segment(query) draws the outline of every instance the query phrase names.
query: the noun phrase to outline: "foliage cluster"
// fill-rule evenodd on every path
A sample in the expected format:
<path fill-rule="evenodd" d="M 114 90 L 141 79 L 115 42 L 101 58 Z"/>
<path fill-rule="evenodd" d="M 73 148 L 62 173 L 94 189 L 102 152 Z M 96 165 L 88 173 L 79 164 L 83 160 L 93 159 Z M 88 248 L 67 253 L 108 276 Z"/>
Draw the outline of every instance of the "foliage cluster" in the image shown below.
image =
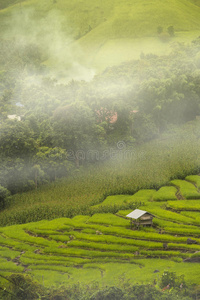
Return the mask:
<path fill-rule="evenodd" d="M 40 80 L 36 80 L 44 62 L 40 49 L 35 49 L 33 45 L 24 45 L 22 56 L 20 45 L 17 41 L 2 40 L 0 52 L 1 53 L 0 66 L 2 83 L 1 87 L 0 102 L 1 130 L 0 141 L 1 147 L 0 184 L 13 193 L 28 190 L 61 177 L 79 173 L 80 168 L 93 164 L 100 165 L 102 161 L 106 161 L 120 156 L 130 158 L 133 154 L 137 144 L 158 137 L 168 129 L 194 119 L 199 113 L 199 66 L 196 57 L 199 52 L 199 44 L 198 39 L 189 46 L 176 46 L 171 54 L 162 58 L 158 57 L 148 57 L 113 68 L 109 68 L 103 73 L 98 75 L 90 82 L 73 81 L 63 84 L 48 77 L 48 70 L 43 71 Z M 8 119 L 8 115 L 20 116 L 21 121 Z M 19 75 L 16 79 L 15 72 L 20 68 Z M 198 137 L 198 132 L 193 132 L 194 139 Z M 123 80 L 120 90 L 118 83 Z M 117 120 L 113 121 L 113 116 L 117 116 Z M 12 62 L 14 57 L 15 66 Z M 179 114 L 174 115 L 178 110 Z"/>

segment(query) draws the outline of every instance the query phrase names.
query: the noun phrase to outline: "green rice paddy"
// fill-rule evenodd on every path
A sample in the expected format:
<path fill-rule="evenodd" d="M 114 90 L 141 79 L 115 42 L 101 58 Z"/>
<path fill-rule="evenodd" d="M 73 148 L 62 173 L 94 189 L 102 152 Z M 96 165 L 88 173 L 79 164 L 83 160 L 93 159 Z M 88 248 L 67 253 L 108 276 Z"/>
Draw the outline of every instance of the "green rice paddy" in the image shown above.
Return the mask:
<path fill-rule="evenodd" d="M 181 200 L 176 197 L 178 189 L 186 191 L 198 191 L 191 181 L 196 184 L 199 180 L 198 176 L 190 176 L 183 180 L 175 180 L 171 182 L 174 186 L 161 187 L 158 191 L 154 190 L 141 190 L 132 195 L 124 195 L 108 196 L 100 205 L 106 206 L 117 205 L 128 205 L 133 202 L 141 203 L 140 208 L 152 213 L 154 217 L 152 227 L 142 227 L 138 230 L 130 228 L 130 220 L 125 216 L 132 210 L 128 209 L 120 210 L 116 213 L 95 213 L 91 215 L 78 215 L 73 218 L 61 218 L 50 221 L 45 220 L 21 225 L 16 225 L 0 228 L 0 274 L 19 273 L 26 273 L 39 280 L 46 286 L 55 285 L 66 283 L 70 284 L 80 282 L 81 284 L 98 281 L 103 284 L 111 285 L 119 281 L 121 276 L 139 283 L 150 283 L 159 278 L 165 270 L 174 271 L 179 275 L 184 274 L 187 282 L 191 284 L 199 284 L 200 265 L 192 261 L 199 258 L 200 246 L 200 227 L 199 216 L 197 211 L 200 205 L 200 198 L 195 200 Z M 196 243 L 189 244 L 187 239 L 190 239 Z M 155 275 L 154 270 L 160 271 Z"/>

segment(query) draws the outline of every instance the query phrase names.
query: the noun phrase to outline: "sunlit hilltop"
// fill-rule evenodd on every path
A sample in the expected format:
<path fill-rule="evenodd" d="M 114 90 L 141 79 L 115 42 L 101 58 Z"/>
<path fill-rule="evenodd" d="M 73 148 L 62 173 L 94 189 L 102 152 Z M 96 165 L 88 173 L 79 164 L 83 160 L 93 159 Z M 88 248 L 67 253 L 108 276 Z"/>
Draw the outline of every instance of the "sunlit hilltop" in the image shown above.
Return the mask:
<path fill-rule="evenodd" d="M 2 32 L 6 32 L 7 36 L 28 36 L 29 42 L 36 37 L 38 42 L 45 36 L 45 43 L 52 48 L 55 55 L 48 58 L 47 64 L 55 66 L 59 61 L 59 57 L 63 56 L 62 51 L 65 51 L 65 60 L 76 60 L 80 64 L 96 70 L 103 70 L 105 67 L 115 65 L 124 61 L 139 58 L 141 52 L 148 53 L 165 54 L 171 50 L 171 44 L 181 41 L 189 41 L 199 35 L 200 25 L 200 8 L 197 1 L 181 0 L 173 0 L 163 1 L 155 0 L 150 2 L 145 0 L 139 1 L 90 1 L 92 0 L 80 1 L 78 0 L 72 1 L 39 1 L 35 0 L 31 1 L 2 1 L 0 5 L 1 13 L 0 27 Z M 169 27 L 173 27 L 174 33 L 173 38 L 169 34 Z M 59 55 L 55 52 L 59 50 Z M 85 57 L 89 53 L 89 57 Z"/>

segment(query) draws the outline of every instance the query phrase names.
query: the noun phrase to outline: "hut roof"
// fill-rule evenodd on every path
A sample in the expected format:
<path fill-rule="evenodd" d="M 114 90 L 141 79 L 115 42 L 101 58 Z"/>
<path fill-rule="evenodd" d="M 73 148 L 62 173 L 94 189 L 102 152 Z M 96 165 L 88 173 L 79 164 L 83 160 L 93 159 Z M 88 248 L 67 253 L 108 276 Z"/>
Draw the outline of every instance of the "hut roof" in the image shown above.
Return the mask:
<path fill-rule="evenodd" d="M 140 218 L 142 216 L 147 213 L 147 214 L 151 215 L 153 214 L 151 214 L 146 211 L 141 210 L 139 209 L 135 209 L 135 210 L 127 215 L 125 216 L 131 218 L 136 219 Z"/>

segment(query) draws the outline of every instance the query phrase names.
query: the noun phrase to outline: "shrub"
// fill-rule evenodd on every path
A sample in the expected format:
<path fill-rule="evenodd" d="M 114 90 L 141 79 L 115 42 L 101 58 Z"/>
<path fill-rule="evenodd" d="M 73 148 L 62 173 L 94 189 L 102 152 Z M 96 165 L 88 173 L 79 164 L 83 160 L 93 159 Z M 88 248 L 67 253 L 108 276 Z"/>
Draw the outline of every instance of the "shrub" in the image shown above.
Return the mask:
<path fill-rule="evenodd" d="M 172 37 L 174 36 L 174 27 L 172 25 L 168 27 L 167 30 L 168 34 Z"/>
<path fill-rule="evenodd" d="M 5 202 L 8 197 L 10 194 L 10 192 L 5 188 L 0 185 L 0 209 L 3 209 L 4 208 L 6 203 Z"/>
<path fill-rule="evenodd" d="M 116 287 L 109 287 L 105 289 L 95 292 L 90 298 L 90 300 L 122 300 L 124 295 L 124 292 L 120 289 Z"/>
<path fill-rule="evenodd" d="M 26 276 L 19 274 L 13 274 L 7 279 L 9 279 L 9 283 L 13 283 L 9 285 L 9 290 L 11 293 L 9 300 L 25 300 L 30 299 L 35 300 L 39 298 L 40 296 L 45 294 L 45 288 L 40 285 L 39 283 L 32 281 L 32 280 L 29 276 L 25 275 Z"/>
<path fill-rule="evenodd" d="M 171 288 L 180 287 L 181 283 L 183 288 L 187 287 L 186 286 L 185 280 L 184 279 L 184 275 L 177 276 L 175 272 L 165 271 L 164 271 L 162 275 L 160 283 L 160 287 L 163 288 L 167 286 L 169 283 L 170 287 Z"/>

